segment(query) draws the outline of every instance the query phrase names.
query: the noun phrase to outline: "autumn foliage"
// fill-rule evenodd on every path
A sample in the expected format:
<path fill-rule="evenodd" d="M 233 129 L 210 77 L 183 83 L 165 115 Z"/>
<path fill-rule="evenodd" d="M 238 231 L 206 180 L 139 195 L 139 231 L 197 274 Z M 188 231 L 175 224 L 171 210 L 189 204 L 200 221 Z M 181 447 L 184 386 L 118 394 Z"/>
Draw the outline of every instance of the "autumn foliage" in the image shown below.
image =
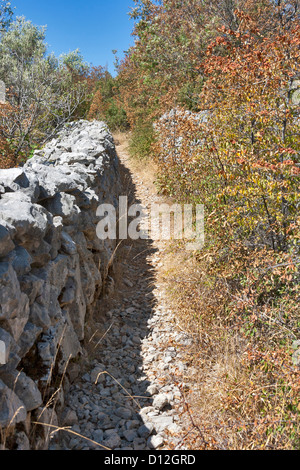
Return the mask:
<path fill-rule="evenodd" d="M 10 168 L 16 166 L 17 162 L 17 160 L 12 149 L 7 140 L 3 135 L 0 126 L 0 168 Z M 0 119 L 6 117 L 10 112 L 10 106 L 6 104 L 0 104 Z"/>
<path fill-rule="evenodd" d="M 194 0 L 153 2 L 137 1 L 133 15 L 138 21 L 135 29 L 136 43 L 120 66 L 118 78 L 121 97 L 135 137 L 150 122 L 154 130 L 151 149 L 148 153 L 156 162 L 158 169 L 157 183 L 161 191 L 179 202 L 204 204 L 206 213 L 206 247 L 194 255 L 191 279 L 179 277 L 184 268 L 174 268 L 175 283 L 171 278 L 167 282 L 181 319 L 197 338 L 193 356 L 201 380 L 200 393 L 204 398 L 196 404 L 193 411 L 203 432 L 196 442 L 200 448 L 286 449 L 299 448 L 299 405 L 300 377 L 297 352 L 299 336 L 299 253 L 300 221 L 299 217 L 300 131 L 299 103 L 300 73 L 299 67 L 300 41 L 298 2 L 231 2 L 223 1 L 199 2 Z M 228 355 L 234 359 L 234 367 L 224 367 Z M 218 370 L 218 384 L 214 382 Z M 218 396 L 212 392 L 218 387 Z"/>

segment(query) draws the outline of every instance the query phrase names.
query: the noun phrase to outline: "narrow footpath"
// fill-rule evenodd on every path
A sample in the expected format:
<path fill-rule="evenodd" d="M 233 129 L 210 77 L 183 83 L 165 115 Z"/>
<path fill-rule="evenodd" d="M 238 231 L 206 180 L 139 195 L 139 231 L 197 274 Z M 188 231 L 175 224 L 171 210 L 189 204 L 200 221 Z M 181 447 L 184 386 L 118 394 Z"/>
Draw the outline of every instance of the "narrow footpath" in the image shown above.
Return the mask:
<path fill-rule="evenodd" d="M 176 319 L 167 306 L 164 290 L 157 280 L 159 271 L 163 264 L 167 242 L 147 240 L 128 240 L 121 243 L 116 252 L 113 272 L 107 280 L 108 294 L 102 302 L 98 319 L 96 314 L 94 320 L 94 329 L 89 332 L 89 340 L 87 346 L 88 356 L 85 361 L 85 370 L 78 373 L 74 364 L 74 380 L 66 397 L 63 426 L 68 427 L 70 431 L 64 431 L 60 440 L 64 449 L 75 450 L 103 449 L 146 450 L 188 450 L 188 437 L 192 425 L 185 400 L 189 388 L 187 383 L 188 365 L 185 360 L 185 352 L 191 340 L 177 324 Z M 129 196 L 129 203 L 140 203 L 146 207 L 155 202 L 161 203 L 147 169 L 137 170 L 136 166 L 129 158 L 126 149 L 126 139 L 121 139 L 116 145 L 122 169 L 123 194 Z"/>

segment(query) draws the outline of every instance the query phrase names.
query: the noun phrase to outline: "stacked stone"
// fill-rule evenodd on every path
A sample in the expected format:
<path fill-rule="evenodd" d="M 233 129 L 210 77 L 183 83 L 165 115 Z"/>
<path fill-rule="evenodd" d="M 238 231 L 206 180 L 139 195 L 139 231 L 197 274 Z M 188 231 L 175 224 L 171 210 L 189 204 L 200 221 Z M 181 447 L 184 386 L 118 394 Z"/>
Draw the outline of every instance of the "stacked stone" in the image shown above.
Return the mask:
<path fill-rule="evenodd" d="M 6 88 L 5 84 L 1 79 L 0 82 L 0 104 L 5 104 L 6 102 Z"/>
<path fill-rule="evenodd" d="M 55 377 L 57 384 L 65 372 L 69 362 L 81 355 L 85 331 L 85 320 L 97 299 L 102 287 L 104 266 L 108 263 L 116 243 L 110 240 L 100 241 L 96 235 L 96 227 L 99 220 L 96 215 L 97 207 L 103 203 L 110 203 L 117 207 L 120 187 L 118 161 L 112 136 L 103 122 L 78 121 L 67 125 L 59 135 L 40 150 L 21 167 L 0 171 L 0 340 L 5 346 L 4 364 L 0 365 L 0 428 L 7 439 L 3 446 L 13 445 L 17 448 L 31 448 L 32 421 L 56 422 L 55 411 L 51 405 L 51 394 L 56 392 L 50 387 Z M 37 448 L 47 447 L 46 432 L 38 431 L 40 442 L 36 442 Z M 59 388 L 59 400 L 63 401 L 62 392 Z"/>

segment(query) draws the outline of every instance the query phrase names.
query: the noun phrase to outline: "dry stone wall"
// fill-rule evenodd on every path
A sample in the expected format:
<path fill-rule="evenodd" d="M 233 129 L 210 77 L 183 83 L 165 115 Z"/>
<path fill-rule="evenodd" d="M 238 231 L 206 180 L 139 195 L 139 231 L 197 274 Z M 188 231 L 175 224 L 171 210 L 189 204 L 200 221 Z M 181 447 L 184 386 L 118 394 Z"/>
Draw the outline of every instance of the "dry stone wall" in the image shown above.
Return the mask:
<path fill-rule="evenodd" d="M 67 125 L 57 137 L 40 150 L 21 167 L 0 171 L 0 329 L 1 359 L 0 370 L 0 429 L 3 448 L 13 447 L 17 449 L 40 448 L 47 446 L 46 431 L 35 432 L 34 421 L 57 423 L 56 411 L 51 402 L 51 394 L 55 394 L 61 377 L 65 375 L 70 365 L 82 355 L 85 336 L 85 324 L 97 301 L 102 290 L 103 273 L 115 246 L 115 241 L 97 239 L 96 228 L 99 219 L 96 215 L 97 207 L 103 203 L 111 203 L 117 208 L 120 185 L 118 160 L 112 136 L 104 123 L 80 121 Z"/>

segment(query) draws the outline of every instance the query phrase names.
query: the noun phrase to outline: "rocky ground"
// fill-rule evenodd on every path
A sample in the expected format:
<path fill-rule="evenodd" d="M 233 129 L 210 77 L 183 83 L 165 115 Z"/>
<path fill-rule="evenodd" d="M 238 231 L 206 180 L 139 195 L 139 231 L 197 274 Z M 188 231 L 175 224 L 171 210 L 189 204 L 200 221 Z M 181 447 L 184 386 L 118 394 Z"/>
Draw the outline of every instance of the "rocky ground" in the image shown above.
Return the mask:
<path fill-rule="evenodd" d="M 59 441 L 60 448 L 72 450 L 107 449 L 141 450 L 156 449 L 181 449 L 186 448 L 185 436 L 191 423 L 186 409 L 184 397 L 189 387 L 187 383 L 188 369 L 185 353 L 191 340 L 176 324 L 176 319 L 168 308 L 163 288 L 157 282 L 157 274 L 162 264 L 166 247 L 165 242 L 155 242 L 151 240 L 128 240 L 119 247 L 117 254 L 117 271 L 114 276 L 115 283 L 109 286 L 110 294 L 103 303 L 102 310 L 94 323 L 100 327 L 91 332 L 85 370 L 81 372 L 72 384 L 65 402 L 63 425 L 69 429 L 63 432 Z M 160 200 L 152 185 L 143 180 L 143 175 L 130 170 L 131 164 L 123 144 L 116 147 L 123 167 L 123 179 L 124 191 L 131 194 L 132 202 L 140 202 L 145 206 Z"/>

